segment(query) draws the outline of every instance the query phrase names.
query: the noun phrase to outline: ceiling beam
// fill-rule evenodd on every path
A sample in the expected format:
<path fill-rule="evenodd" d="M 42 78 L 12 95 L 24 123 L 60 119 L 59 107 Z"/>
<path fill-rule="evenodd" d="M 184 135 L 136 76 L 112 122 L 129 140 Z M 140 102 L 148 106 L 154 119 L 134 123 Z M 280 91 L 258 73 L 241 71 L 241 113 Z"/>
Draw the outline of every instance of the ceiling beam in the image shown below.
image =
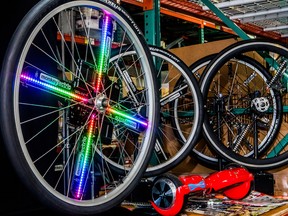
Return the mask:
<path fill-rule="evenodd" d="M 236 34 L 229 28 L 224 26 L 218 25 L 214 24 L 216 23 L 211 22 L 198 18 L 194 17 L 190 15 L 185 14 L 177 12 L 161 7 L 160 10 L 161 14 L 163 14 L 174 17 L 179 18 L 183 20 L 197 24 L 201 27 L 208 27 L 214 29 L 220 30 L 227 33 L 232 34 Z"/>
<path fill-rule="evenodd" d="M 154 5 L 153 4 L 153 0 L 138 1 L 136 0 L 117 0 L 117 2 L 121 1 L 131 4 L 142 7 L 144 11 L 145 10 L 152 10 Z"/>
<path fill-rule="evenodd" d="M 234 19 L 240 19 L 250 17 L 262 16 L 265 15 L 263 16 L 270 14 L 281 13 L 288 12 L 288 7 L 282 7 L 284 8 L 275 9 L 265 10 L 251 13 L 247 13 L 235 15 L 230 16 L 229 18 L 233 20 Z"/>
<path fill-rule="evenodd" d="M 267 14 L 259 16 L 249 17 L 238 19 L 243 23 L 255 22 L 265 20 L 270 20 L 279 18 L 288 17 L 288 13 L 286 12 L 282 12 L 284 13 Z"/>
<path fill-rule="evenodd" d="M 223 8 L 236 6 L 241 5 L 252 3 L 254 3 L 259 2 L 264 0 L 232 0 L 234 1 L 229 1 L 218 3 L 213 4 L 218 8 Z M 205 10 L 209 10 L 209 7 L 205 6 L 203 6 L 202 9 Z"/>
<path fill-rule="evenodd" d="M 288 25 L 278 25 L 280 26 L 269 27 L 262 29 L 265 31 L 273 31 L 277 30 L 288 29 Z"/>
<path fill-rule="evenodd" d="M 219 26 L 219 22 L 223 24 L 223 21 L 218 17 L 211 11 L 204 11 L 201 6 L 195 3 L 191 2 L 187 0 L 160 0 L 161 6 L 160 10 L 166 8 L 170 10 L 171 10 L 171 12 L 170 16 L 174 16 L 177 17 L 176 12 L 186 16 L 191 16 L 198 17 L 200 16 L 201 18 L 214 23 L 214 28 L 218 26 Z M 234 22 L 248 34 L 256 35 L 257 36 L 269 38 L 281 41 L 288 44 L 288 38 L 282 38 L 280 34 L 276 32 L 267 32 L 263 31 L 263 28 L 251 23 L 241 23 L 240 20 L 234 20 Z M 229 29 L 231 32 L 231 29 L 223 26 L 222 25 L 221 29 Z M 160 12 L 163 13 L 163 11 Z"/>

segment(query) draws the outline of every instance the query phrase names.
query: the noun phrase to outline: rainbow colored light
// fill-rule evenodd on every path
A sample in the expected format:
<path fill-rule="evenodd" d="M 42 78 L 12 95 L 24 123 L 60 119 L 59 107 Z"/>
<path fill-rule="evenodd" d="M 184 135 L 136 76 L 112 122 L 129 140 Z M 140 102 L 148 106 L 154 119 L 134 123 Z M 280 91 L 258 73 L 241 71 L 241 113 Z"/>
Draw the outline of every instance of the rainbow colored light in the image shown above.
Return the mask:
<path fill-rule="evenodd" d="M 98 76 L 96 83 L 96 87 L 95 88 L 96 92 L 99 92 L 102 78 L 102 74 L 104 74 L 107 72 L 107 68 L 108 60 L 110 56 L 111 45 L 112 39 L 112 30 L 113 26 L 112 22 L 112 18 L 106 14 L 105 15 L 103 19 L 102 32 L 102 38 L 100 51 L 99 58 L 98 66 L 97 70 Z"/>
<path fill-rule="evenodd" d="M 79 95 L 73 93 L 69 91 L 65 90 L 62 88 L 57 87 L 53 85 L 39 80 L 31 77 L 25 74 L 21 74 L 21 79 L 24 80 L 25 80 L 39 86 L 44 87 L 44 88 L 49 90 L 53 92 L 54 93 L 64 96 L 68 98 L 72 98 L 75 100 L 81 101 L 84 102 L 88 102 L 88 98 L 83 97 Z"/>
<path fill-rule="evenodd" d="M 112 109 L 113 108 L 107 108 L 107 111 L 115 115 L 123 117 L 124 119 L 128 119 L 134 122 L 136 122 L 142 125 L 143 126 L 147 127 L 148 125 L 148 123 L 144 121 L 131 116 L 132 115 L 129 115 L 121 111 Z"/>
<path fill-rule="evenodd" d="M 74 185 L 75 188 L 76 186 L 76 194 L 74 194 L 75 198 L 79 199 L 82 195 L 84 192 L 86 180 L 88 177 L 91 161 L 92 153 L 92 143 L 95 126 L 95 115 L 92 115 L 89 125 L 87 135 L 87 141 L 85 145 L 84 147 L 83 145 L 84 151 L 84 157 L 79 161 L 81 169 L 80 179 L 77 185 Z"/>
<path fill-rule="evenodd" d="M 88 102 L 88 98 L 86 98 L 71 92 L 55 86 L 51 84 L 47 83 L 31 77 L 25 74 L 21 74 L 21 79 L 22 79 L 26 81 L 42 87 L 52 92 L 66 97 L 69 98 L 83 102 Z M 107 109 L 107 111 L 115 115 L 117 115 L 123 117 L 124 119 L 128 119 L 134 122 L 136 122 L 146 127 L 147 127 L 148 123 L 144 121 L 131 116 L 132 115 L 127 114 L 124 112 L 110 108 L 109 106 Z"/>

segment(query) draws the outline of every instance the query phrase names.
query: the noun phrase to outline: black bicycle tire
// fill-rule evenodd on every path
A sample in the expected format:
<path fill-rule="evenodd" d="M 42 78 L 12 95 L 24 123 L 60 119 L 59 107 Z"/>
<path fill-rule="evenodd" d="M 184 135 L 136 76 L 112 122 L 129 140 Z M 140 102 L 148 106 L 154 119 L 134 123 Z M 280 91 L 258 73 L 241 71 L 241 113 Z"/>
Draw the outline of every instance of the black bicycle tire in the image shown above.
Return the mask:
<path fill-rule="evenodd" d="M 197 110 L 192 110 L 197 114 L 197 118 L 196 125 L 193 121 L 193 132 L 188 135 L 193 137 L 191 141 L 189 141 L 188 145 L 185 149 L 172 163 L 168 164 L 161 168 L 156 169 L 149 171 L 148 168 L 143 176 L 156 176 L 168 171 L 174 168 L 182 162 L 189 155 L 191 151 L 197 143 L 201 134 L 202 129 L 203 117 L 203 101 L 202 96 L 197 79 L 191 73 L 189 69 L 185 63 L 174 54 L 164 49 L 160 49 L 156 47 L 150 47 L 150 51 L 154 52 L 157 50 L 167 57 L 172 59 L 176 64 L 180 66 L 184 73 L 186 82 L 188 81 L 192 83 L 192 85 L 190 84 L 193 97 L 193 101 L 196 105 Z M 181 140 L 177 134 L 175 125 L 176 123 L 175 118 L 177 111 L 177 106 L 173 109 L 171 117 L 171 125 L 174 126 L 172 130 L 178 139 Z M 169 106 L 173 107 L 177 104 L 174 102 L 179 100 L 174 100 L 169 103 Z M 177 80 L 178 84 L 184 80 L 184 75 Z M 182 140 L 183 145 L 187 145 L 186 141 Z M 177 85 L 176 83 L 174 89 L 177 89 Z"/>
<path fill-rule="evenodd" d="M 16 127 L 12 110 L 14 110 L 13 92 L 13 87 L 15 72 L 17 69 L 18 61 L 21 61 L 20 54 L 31 32 L 37 24 L 41 22 L 43 17 L 56 8 L 72 1 L 62 0 L 42 0 L 30 10 L 19 24 L 9 44 L 3 63 L 1 74 L 1 89 L 6 93 L 1 95 L 1 121 L 8 123 L 6 124 L 2 124 L 1 128 L 6 149 L 12 164 L 20 178 L 27 187 L 33 193 L 47 206 L 54 208 L 58 211 L 69 214 L 86 215 L 94 215 L 105 211 L 121 203 L 133 190 L 141 179 L 144 172 L 149 161 L 149 157 L 152 152 L 154 140 L 149 147 L 145 151 L 145 159 L 143 159 L 143 165 L 135 174 L 131 182 L 127 187 L 124 192 L 114 197 L 109 201 L 105 203 L 82 205 L 77 206 L 75 203 L 64 202 L 60 199 L 54 197 L 38 180 L 31 171 L 24 156 L 24 153 L 20 147 L 18 138 L 16 134 Z M 147 56 L 147 67 L 149 67 L 148 73 L 154 74 L 154 68 L 152 58 L 144 37 L 141 31 L 127 12 L 115 2 L 107 0 L 103 1 L 99 0 L 96 5 L 104 6 L 111 11 L 121 17 L 138 38 L 138 40 Z M 157 94 L 155 94 L 155 99 L 151 105 L 155 108 L 156 113 L 158 113 L 158 99 Z M 158 116 L 155 113 L 155 123 L 152 127 L 156 126 Z M 150 88 L 156 87 L 156 82 L 151 83 Z M 151 134 L 151 140 L 155 139 L 155 135 Z M 88 0 L 81 2 L 89 4 Z M 90 1 L 91 3 L 96 4 L 96 1 Z M 76 1 L 80 4 L 81 1 Z"/>
<path fill-rule="evenodd" d="M 207 71 L 205 68 L 205 75 L 201 77 L 201 89 L 203 94 L 204 100 L 207 96 L 207 83 L 210 82 L 215 73 L 216 69 L 211 73 L 214 68 L 218 67 L 220 61 L 225 61 L 229 59 L 229 57 L 240 55 L 244 52 L 249 51 L 259 50 L 266 51 L 274 51 L 281 54 L 287 58 L 287 49 L 284 45 L 277 43 L 265 40 L 257 39 L 250 40 L 240 41 L 227 47 L 207 66 Z M 208 119 L 205 114 L 204 121 L 204 125 L 203 127 L 205 131 L 206 137 L 212 145 L 214 150 L 220 155 L 228 161 L 237 163 L 250 169 L 255 170 L 271 170 L 285 165 L 288 163 L 287 158 L 288 153 L 286 152 L 282 154 L 275 157 L 269 158 L 261 158 L 257 159 L 248 157 L 243 157 L 238 155 L 224 147 L 221 143 L 216 141 L 215 135 L 211 135 L 212 133 L 210 129 L 208 129 Z M 278 103 L 277 109 L 278 115 L 278 119 L 276 122 L 274 133 L 269 138 L 270 142 L 277 136 L 282 120 L 282 104 L 280 108 Z M 276 90 L 275 91 L 276 102 L 281 102 L 281 97 L 280 93 Z M 270 81 L 272 78 L 272 74 L 266 74 L 270 76 Z"/>
<path fill-rule="evenodd" d="M 178 165 L 188 156 L 195 145 L 201 133 L 203 121 L 203 110 L 202 108 L 203 104 L 202 95 L 199 87 L 198 82 L 189 69 L 185 63 L 174 54 L 168 50 L 157 46 L 149 45 L 150 51 L 152 55 L 155 59 L 155 61 L 163 61 L 168 62 L 170 66 L 172 71 L 177 70 L 177 74 L 182 75 L 177 81 L 178 85 L 176 84 L 173 90 L 178 90 L 179 81 L 182 84 L 184 79 L 186 83 L 189 83 L 187 87 L 191 93 L 189 93 L 189 97 L 193 98 L 192 100 L 195 105 L 193 105 L 194 110 L 192 111 L 197 114 L 193 118 L 191 132 L 188 137 L 190 141 L 183 140 L 181 136 L 177 136 L 177 129 L 175 126 L 175 118 L 176 114 L 175 114 L 174 101 L 179 99 L 172 98 L 169 103 L 169 107 L 171 107 L 171 114 L 168 118 L 170 119 L 173 131 L 179 143 L 182 147 L 174 151 L 178 151 L 173 155 L 169 154 L 168 158 L 162 161 L 157 158 L 157 150 L 152 154 L 152 158 L 154 156 L 159 163 L 154 165 L 151 162 L 151 165 L 149 164 L 143 176 L 146 177 L 150 177 L 157 176 L 164 173 L 169 171 L 174 168 Z M 126 55 L 130 56 L 130 52 L 126 50 L 124 54 L 118 53 L 109 60 L 113 62 L 114 57 L 117 57 L 117 55 L 121 55 L 125 57 Z M 173 149 L 173 140 L 163 145 L 168 145 L 164 148 Z M 157 131 L 158 136 L 160 136 L 164 133 L 161 129 L 161 124 L 160 124 Z M 123 170 L 119 169 L 111 164 L 111 167 L 119 173 L 123 173 Z M 161 79 L 161 74 L 157 71 L 158 73 L 157 77 L 158 83 Z M 161 107 L 161 97 L 160 100 L 160 115 L 162 114 Z M 169 94 L 164 97 L 171 97 Z M 171 95 L 173 95 L 173 91 L 170 91 Z M 171 78 L 173 81 L 176 78 Z M 159 87 L 160 92 L 162 87 Z M 165 133 L 163 136 L 166 137 Z M 165 79 L 166 83 L 168 81 Z M 180 93 L 183 95 L 185 93 Z M 161 92 L 158 93 L 161 95 Z"/>
<path fill-rule="evenodd" d="M 205 154 L 203 154 L 196 149 L 198 144 L 199 146 L 200 144 L 199 142 L 202 142 L 202 145 L 206 145 L 208 149 L 208 151 L 213 151 L 213 150 L 210 146 L 205 139 L 203 133 L 195 146 L 192 150 L 191 153 L 191 157 L 197 159 L 195 160 L 204 166 L 215 170 L 218 170 L 220 166 L 221 166 L 226 163 L 222 158 L 216 158 L 220 156 L 215 152 L 210 152 L 216 157 L 211 157 Z M 217 53 L 213 53 L 203 57 L 192 63 L 189 67 L 190 71 L 194 74 L 197 79 L 200 80 L 203 72 L 205 68 L 217 55 Z M 201 73 L 199 73 L 199 70 L 201 70 Z M 218 160 L 222 160 L 221 162 Z"/>
<path fill-rule="evenodd" d="M 200 163 L 212 169 L 222 169 L 221 167 L 226 165 L 227 164 L 227 160 L 218 155 L 218 153 L 214 151 L 213 147 L 209 147 L 209 140 L 205 141 L 207 140 L 204 139 L 199 141 L 201 146 L 206 144 L 202 143 L 208 142 L 208 147 L 206 147 L 209 154 L 212 153 L 216 157 L 212 157 L 206 154 L 200 153 L 202 152 L 197 151 L 197 144 L 195 147 L 191 152 L 192 156 L 196 158 Z M 211 54 L 202 58 L 198 60 L 192 64 L 189 67 L 192 72 L 197 74 L 200 79 L 200 75 L 197 71 L 201 69 L 202 71 L 204 66 L 205 67 L 217 56 L 216 52 L 215 54 Z M 247 56 L 241 56 L 241 54 L 238 58 L 242 61 L 246 62 L 253 67 L 261 69 L 257 62 L 254 62 L 253 59 Z M 205 138 L 205 134 L 202 136 Z M 264 149 L 261 150 L 264 151 Z"/>

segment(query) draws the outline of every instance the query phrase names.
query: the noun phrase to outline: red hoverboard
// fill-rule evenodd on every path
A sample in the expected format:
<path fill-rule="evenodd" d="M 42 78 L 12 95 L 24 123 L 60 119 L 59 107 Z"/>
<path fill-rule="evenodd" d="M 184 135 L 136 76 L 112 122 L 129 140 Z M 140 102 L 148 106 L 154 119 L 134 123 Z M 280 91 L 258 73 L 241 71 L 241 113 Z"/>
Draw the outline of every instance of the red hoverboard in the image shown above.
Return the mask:
<path fill-rule="evenodd" d="M 176 177 L 175 175 L 168 173 L 155 178 L 153 182 L 152 191 L 152 199 L 151 203 L 154 209 L 160 214 L 164 216 L 173 216 L 178 214 L 186 204 L 186 195 L 195 192 L 203 191 L 205 195 L 213 192 L 217 192 L 221 191 L 221 193 L 230 199 L 237 200 L 243 199 L 250 194 L 252 181 L 254 180 L 253 174 L 249 173 L 246 168 L 237 166 L 239 167 L 232 166 L 232 167 L 211 174 L 204 178 L 204 177 L 197 175 L 192 175 Z"/>

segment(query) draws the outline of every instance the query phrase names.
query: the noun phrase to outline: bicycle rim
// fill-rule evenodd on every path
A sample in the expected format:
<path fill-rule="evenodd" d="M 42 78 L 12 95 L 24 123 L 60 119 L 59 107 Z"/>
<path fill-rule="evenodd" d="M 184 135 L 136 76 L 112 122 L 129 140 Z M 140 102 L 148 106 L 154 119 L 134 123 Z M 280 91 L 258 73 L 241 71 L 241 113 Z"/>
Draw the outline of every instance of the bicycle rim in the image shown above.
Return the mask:
<path fill-rule="evenodd" d="M 46 205 L 68 214 L 86 215 L 104 212 L 118 204 L 127 197 L 138 183 L 144 172 L 149 161 L 155 140 L 154 128 L 158 122 L 158 99 L 152 58 L 143 36 L 129 15 L 116 3 L 108 1 L 48 1 L 44 0 L 35 6 L 20 24 L 9 46 L 1 75 L 1 89 L 8 94 L 1 98 L 2 106 L 1 120 L 8 123 L 2 127 L 3 135 L 10 158 L 21 179 Z M 137 68 L 145 73 L 138 74 L 135 70 L 127 70 L 120 75 L 109 70 L 116 65 L 105 65 L 110 53 L 102 50 L 102 44 L 109 44 L 108 38 L 112 40 L 110 48 L 114 50 L 129 45 L 137 54 Z M 111 170 L 108 159 L 123 167 L 124 172 L 121 176 Z"/>
<path fill-rule="evenodd" d="M 154 150 L 144 176 L 147 177 L 159 175 L 170 170 L 175 167 L 186 158 L 198 139 L 203 121 L 203 117 L 201 109 L 203 103 L 198 83 L 195 78 L 191 76 L 190 72 L 186 65 L 173 54 L 168 51 L 158 47 L 150 46 L 150 50 L 153 57 L 156 70 L 157 80 L 160 85 L 159 89 L 160 101 L 160 123 L 157 130 L 157 136 Z M 134 58 L 135 51 L 128 51 L 121 54 L 122 62 L 126 62 L 126 68 L 131 67 L 127 59 Z M 115 62 L 120 56 L 115 56 L 110 59 L 111 62 Z M 121 167 L 118 167 L 118 171 L 121 171 Z M 117 164 L 113 166 L 117 168 Z"/>
<path fill-rule="evenodd" d="M 283 108 L 282 103 L 283 99 L 280 94 L 285 88 L 281 83 L 281 76 L 275 81 L 271 74 L 276 74 L 279 69 L 279 65 L 284 66 L 280 70 L 284 73 L 287 67 L 285 61 L 288 55 L 287 48 L 279 44 L 261 40 L 250 40 L 238 42 L 223 50 L 219 57 L 210 64 L 205 76 L 202 81 L 201 88 L 204 98 L 208 99 L 208 89 L 211 89 L 211 83 L 215 86 L 218 75 L 216 71 L 220 69 L 227 62 L 232 58 L 241 54 L 246 55 L 254 59 L 257 64 L 261 64 L 264 69 L 263 76 L 252 73 L 250 77 L 242 77 L 241 89 L 245 85 L 247 87 L 254 82 L 254 86 L 247 91 L 246 97 L 232 90 L 238 98 L 241 98 L 242 104 L 241 108 L 249 109 L 248 115 L 251 123 L 242 121 L 234 132 L 234 138 L 229 140 L 228 138 L 224 141 L 221 136 L 226 132 L 224 130 L 219 134 L 215 128 L 217 128 L 216 124 L 212 124 L 208 122 L 208 116 L 204 121 L 204 132 L 214 149 L 226 160 L 238 163 L 251 169 L 260 170 L 270 170 L 287 164 L 287 148 L 283 131 L 286 127 L 286 123 L 282 122 L 283 118 L 282 114 Z M 263 102 L 265 109 L 254 107 L 259 101 Z M 238 150 L 231 148 L 233 141 L 237 144 Z M 249 144 L 251 150 L 249 154 L 244 150 Z M 245 97 L 248 106 L 245 108 L 243 100 Z M 218 83 L 218 89 L 225 89 Z M 255 82 L 260 77 L 265 80 Z M 265 54 L 269 52 L 269 58 Z M 241 116 L 244 120 L 245 115 Z M 250 120 L 254 117 L 254 121 Z M 235 86 L 234 90 L 238 89 Z M 263 92 L 261 89 L 263 85 Z"/>

